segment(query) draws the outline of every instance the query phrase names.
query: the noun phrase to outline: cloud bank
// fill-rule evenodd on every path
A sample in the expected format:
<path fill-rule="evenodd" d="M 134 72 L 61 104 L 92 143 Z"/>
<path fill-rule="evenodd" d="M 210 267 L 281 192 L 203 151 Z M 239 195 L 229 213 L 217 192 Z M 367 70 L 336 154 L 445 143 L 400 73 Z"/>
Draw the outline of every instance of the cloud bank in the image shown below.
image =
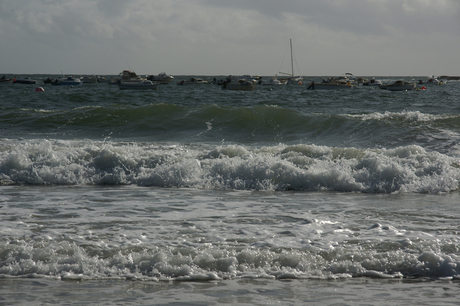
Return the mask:
<path fill-rule="evenodd" d="M 289 38 L 293 40 L 296 72 L 305 75 L 338 75 L 349 72 L 359 75 L 419 75 L 442 74 L 460 75 L 458 64 L 460 45 L 460 0 L 331 0 L 313 1 L 288 0 L 284 1 L 260 0 L 245 1 L 187 0 L 151 1 L 147 0 L 0 0 L 0 51 L 3 57 L 0 73 L 32 74 L 41 73 L 94 74 L 117 74 L 124 69 L 131 69 L 140 74 L 154 74 L 164 71 L 172 74 L 197 75 L 257 74 L 273 75 L 290 69 L 288 55 Z"/>

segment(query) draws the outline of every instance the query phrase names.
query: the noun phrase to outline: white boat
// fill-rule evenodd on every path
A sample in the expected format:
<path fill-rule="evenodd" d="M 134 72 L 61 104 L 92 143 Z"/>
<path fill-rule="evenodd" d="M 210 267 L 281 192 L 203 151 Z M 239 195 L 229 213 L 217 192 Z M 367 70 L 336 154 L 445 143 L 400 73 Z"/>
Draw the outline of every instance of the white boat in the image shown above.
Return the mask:
<path fill-rule="evenodd" d="M 205 84 L 209 84 L 209 82 L 204 80 L 200 78 L 197 78 L 193 77 L 188 80 L 183 80 L 179 82 L 177 82 L 177 85 L 194 85 Z"/>
<path fill-rule="evenodd" d="M 292 78 L 288 78 L 286 84 L 289 85 L 301 85 L 303 81 L 303 78 L 301 77 L 290 77 Z"/>
<path fill-rule="evenodd" d="M 243 80 L 257 85 L 258 84 L 260 79 L 261 79 L 260 76 L 254 77 L 250 75 L 234 76 L 231 75 L 227 77 L 225 81 L 221 81 L 221 84 L 217 84 L 219 85 L 223 85 L 223 82 L 231 83 L 229 82 L 235 83 L 240 82 L 238 81 Z"/>
<path fill-rule="evenodd" d="M 134 72 L 128 70 L 124 70 L 117 76 L 119 77 L 112 78 L 109 80 L 107 80 L 108 84 L 111 85 L 119 85 L 123 80 L 124 82 L 128 81 L 145 80 L 140 77 Z"/>
<path fill-rule="evenodd" d="M 374 78 L 372 78 L 372 79 L 368 81 L 363 83 L 364 86 L 379 86 L 383 84 L 382 81 L 378 80 L 377 80 Z"/>
<path fill-rule="evenodd" d="M 233 90 L 248 91 L 252 91 L 256 88 L 256 84 L 252 82 L 245 79 L 241 79 L 236 82 L 230 81 L 232 82 L 227 82 L 227 81 L 222 84 L 222 88 L 224 89 Z"/>
<path fill-rule="evenodd" d="M 245 80 L 254 84 L 257 84 L 260 78 L 260 76 L 252 77 L 254 76 L 248 75 L 244 75 L 240 77 L 235 77 L 233 78 L 237 80 L 235 81 L 244 80 Z"/>
<path fill-rule="evenodd" d="M 19 78 L 15 78 L 13 81 L 13 83 L 20 84 L 36 84 L 36 80 L 33 80 L 28 77 L 21 77 Z"/>
<path fill-rule="evenodd" d="M 407 81 L 402 80 L 398 80 L 392 84 L 383 84 L 378 87 L 381 89 L 383 89 L 393 91 L 403 91 L 412 90 L 416 88 L 416 84 L 415 83 L 411 83 Z"/>
<path fill-rule="evenodd" d="M 132 81 L 141 80 L 145 80 L 136 74 L 135 72 L 127 70 L 123 70 L 121 74 L 120 73 L 121 77 L 120 79 L 123 83 L 123 81 Z"/>
<path fill-rule="evenodd" d="M 294 75 L 293 62 L 294 58 L 293 56 L 292 39 L 290 39 L 290 47 L 291 67 L 291 73 L 279 72 L 280 73 L 284 75 L 289 75 L 289 77 L 285 78 L 282 79 L 282 82 L 286 84 L 293 84 L 297 85 L 298 84 L 302 84 L 303 78 L 300 76 L 296 76 Z"/>
<path fill-rule="evenodd" d="M 83 83 L 79 78 L 71 77 L 67 77 L 65 78 L 61 78 L 54 80 L 51 84 L 51 85 L 58 86 L 77 86 L 82 84 Z"/>
<path fill-rule="evenodd" d="M 121 74 L 121 78 L 119 80 L 118 85 L 120 90 L 140 90 L 153 89 L 157 89 L 159 84 L 158 82 L 153 82 L 149 80 L 140 77 L 134 72 L 128 70 L 124 70 Z"/>
<path fill-rule="evenodd" d="M 166 72 L 162 72 L 157 75 L 156 76 L 152 75 L 147 78 L 148 80 L 158 82 L 161 84 L 168 84 L 173 81 L 174 77 L 165 73 Z"/>
<path fill-rule="evenodd" d="M 314 81 L 310 83 L 307 89 L 316 90 L 326 90 L 347 89 L 351 89 L 355 86 L 350 82 L 342 79 L 337 79 L 333 78 L 328 80 L 323 80 L 323 81 L 319 83 L 315 83 Z"/>
<path fill-rule="evenodd" d="M 352 82 L 350 83 L 356 82 L 356 77 L 351 73 L 346 73 L 342 76 L 337 77 L 337 79 L 344 80 L 348 82 Z"/>

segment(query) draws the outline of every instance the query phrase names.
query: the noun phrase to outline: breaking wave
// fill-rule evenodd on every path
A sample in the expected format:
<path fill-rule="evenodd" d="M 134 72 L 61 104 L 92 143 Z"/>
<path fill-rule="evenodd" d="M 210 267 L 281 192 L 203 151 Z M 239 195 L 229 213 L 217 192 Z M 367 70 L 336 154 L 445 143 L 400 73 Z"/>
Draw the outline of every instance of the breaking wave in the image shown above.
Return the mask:
<path fill-rule="evenodd" d="M 16 140 L 3 140 L 0 147 L 0 184 L 59 185 L 130 185 L 168 187 L 184 187 L 208 189 L 266 190 L 333 191 L 379 193 L 443 193 L 458 190 L 460 175 L 460 159 L 435 152 L 429 152 L 420 146 L 412 145 L 386 149 L 359 149 L 351 147 L 333 147 L 301 144 L 254 147 L 239 145 L 203 145 L 165 144 L 83 141 Z"/>

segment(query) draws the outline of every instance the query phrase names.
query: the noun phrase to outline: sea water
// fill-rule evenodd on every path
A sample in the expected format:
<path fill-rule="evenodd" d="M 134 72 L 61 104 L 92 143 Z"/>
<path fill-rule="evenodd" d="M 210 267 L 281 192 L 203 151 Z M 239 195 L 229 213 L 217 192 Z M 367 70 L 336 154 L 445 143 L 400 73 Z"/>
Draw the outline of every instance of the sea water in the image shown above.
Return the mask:
<path fill-rule="evenodd" d="M 34 92 L 36 85 L 2 84 L 0 88 L 0 305 L 55 304 L 59 305 L 108 304 L 216 305 L 220 304 L 339 305 L 450 305 L 458 303 L 460 266 L 460 196 L 458 192 L 460 175 L 460 82 L 450 82 L 422 90 L 392 92 L 373 87 L 358 86 L 351 90 L 309 91 L 306 85 L 271 87 L 260 86 L 251 92 L 226 91 L 215 85 L 179 86 L 175 84 L 162 85 L 155 91 L 123 91 L 103 83 L 68 87 L 43 86 L 46 92 Z M 392 82 L 398 78 L 387 78 L 383 81 Z M 35 76 L 39 81 L 49 76 Z"/>

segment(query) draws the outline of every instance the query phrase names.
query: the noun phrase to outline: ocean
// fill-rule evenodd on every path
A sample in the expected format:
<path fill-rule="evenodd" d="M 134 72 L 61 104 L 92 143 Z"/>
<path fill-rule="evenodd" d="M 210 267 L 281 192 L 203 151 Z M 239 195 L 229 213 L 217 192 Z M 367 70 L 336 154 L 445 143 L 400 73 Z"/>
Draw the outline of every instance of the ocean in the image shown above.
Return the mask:
<path fill-rule="evenodd" d="M 119 90 L 117 86 L 105 83 L 62 86 L 43 85 L 42 81 L 51 75 L 32 75 L 38 85 L 0 84 L 0 305 L 424 305 L 457 305 L 460 297 L 460 82 L 453 81 L 419 90 L 395 92 L 364 86 L 348 90 L 306 90 L 308 81 L 321 81 L 322 77 L 304 77 L 304 85 L 259 86 L 253 91 L 228 91 L 216 85 L 177 86 L 176 82 L 189 77 L 177 75 L 173 83 L 159 86 L 157 90 Z M 388 84 L 400 79 L 419 81 L 427 77 L 376 77 Z M 215 76 L 202 76 L 210 82 Z M 39 85 L 45 92 L 34 92 Z"/>

